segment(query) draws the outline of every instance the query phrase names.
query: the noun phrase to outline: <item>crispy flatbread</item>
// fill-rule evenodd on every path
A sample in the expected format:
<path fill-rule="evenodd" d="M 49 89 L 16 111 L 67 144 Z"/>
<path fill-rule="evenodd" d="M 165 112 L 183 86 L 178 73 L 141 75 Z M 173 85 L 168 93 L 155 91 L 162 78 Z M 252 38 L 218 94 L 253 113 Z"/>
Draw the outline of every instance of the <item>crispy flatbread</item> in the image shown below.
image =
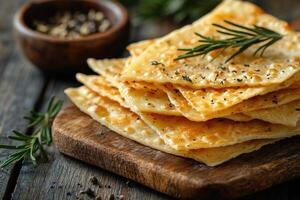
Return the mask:
<path fill-rule="evenodd" d="M 180 116 L 182 114 L 177 111 L 173 105 L 169 100 L 167 95 L 162 91 L 158 89 L 151 84 L 143 83 L 132 82 L 128 88 L 127 92 L 131 102 L 131 106 L 138 110 L 145 112 L 149 112 L 161 114 L 170 115 Z M 91 69 L 97 73 L 102 74 L 109 83 L 118 88 L 120 82 L 119 78 L 126 61 L 126 59 L 108 59 L 102 60 L 88 59 L 88 63 Z"/>
<path fill-rule="evenodd" d="M 231 113 L 236 113 L 236 111 L 227 108 L 238 104 L 246 100 L 258 95 L 262 95 L 278 90 L 287 88 L 292 89 L 300 89 L 300 84 L 299 80 L 300 78 L 300 74 L 298 73 L 283 83 L 277 85 L 265 87 L 248 87 L 232 88 L 214 89 L 210 88 L 202 89 L 194 89 L 177 85 L 173 85 L 172 87 L 180 91 L 185 99 L 188 100 L 192 107 L 198 111 L 214 117 L 214 113 L 219 113 L 221 116 L 228 115 Z M 144 41 L 132 44 L 128 48 L 132 56 L 129 61 L 128 59 L 125 66 L 130 65 L 132 60 L 136 59 L 136 57 L 141 55 L 140 53 L 145 51 L 149 45 L 154 43 L 157 40 Z M 299 99 L 299 91 L 294 90 L 293 93 L 296 94 L 286 98 L 291 98 L 290 101 L 294 100 Z M 168 94 L 174 93 L 174 91 L 170 91 L 166 88 L 163 90 Z M 176 99 L 170 100 L 174 104 L 176 104 Z M 254 106 L 252 110 L 262 109 Z M 268 107 L 273 104 L 264 104 Z M 224 110 L 225 114 L 222 114 L 221 110 Z M 211 118 L 208 117 L 206 120 Z M 203 119 L 200 118 L 198 121 Z"/>
<path fill-rule="evenodd" d="M 134 43 L 131 44 L 127 46 L 127 48 L 130 53 L 132 57 L 136 57 L 142 54 L 145 49 L 151 45 L 157 40 L 155 39 L 151 39 L 153 40 L 145 40 Z"/>
<path fill-rule="evenodd" d="M 255 119 L 257 118 L 253 118 L 246 115 L 242 113 L 237 113 L 239 114 L 234 114 L 224 117 L 225 119 L 229 119 L 235 121 L 245 122 L 250 121 L 254 119 Z M 264 121 L 266 120 L 260 119 Z M 283 125 L 285 125 L 284 123 Z"/>
<path fill-rule="evenodd" d="M 131 83 L 130 86 L 126 83 L 126 91 L 130 100 L 130 105 L 136 110 L 143 112 L 147 112 L 167 115 L 180 116 L 184 116 L 189 119 L 193 121 L 199 121 L 201 113 L 194 110 L 191 106 L 187 107 L 186 104 L 188 104 L 185 99 L 181 99 L 184 105 L 174 105 L 168 100 L 173 98 L 177 98 L 176 104 L 181 101 L 176 97 L 169 97 L 163 92 L 156 87 L 150 84 L 144 83 L 143 84 L 137 83 Z M 79 73 L 75 75 L 78 81 L 79 81 L 92 90 L 98 93 L 102 96 L 104 96 L 112 100 L 118 102 L 122 106 L 127 108 L 129 107 L 120 94 L 118 89 L 111 85 L 106 79 L 101 76 L 91 75 L 86 75 Z M 231 116 L 226 116 L 223 118 L 231 119 L 235 121 L 249 121 L 253 119 L 252 117 L 241 114 L 235 114 Z"/>
<path fill-rule="evenodd" d="M 213 166 L 224 162 L 243 153 L 251 152 L 265 145 L 276 141 L 280 139 L 300 134 L 299 110 L 300 100 L 300 90 L 297 82 L 300 78 L 300 35 L 292 31 L 286 23 L 266 14 L 253 4 L 236 0 L 225 0 L 214 11 L 194 23 L 157 40 L 143 42 L 128 47 L 133 57 L 127 59 L 101 60 L 100 65 L 94 60 L 88 60 L 94 70 L 104 76 L 98 79 L 97 75 L 90 78 L 81 74 L 76 77 L 87 86 L 67 89 L 66 93 L 77 107 L 97 121 L 118 133 L 142 144 L 168 153 L 191 158 Z M 263 58 L 252 56 L 255 48 L 251 48 L 236 57 L 228 63 L 223 62 L 233 53 L 234 49 L 227 49 L 212 62 L 218 52 L 212 52 L 204 57 L 195 57 L 176 61 L 175 58 L 182 53 L 177 48 L 189 48 L 198 44 L 198 38 L 194 32 L 220 39 L 226 38 L 217 32 L 215 27 L 211 26 L 212 23 L 224 24 L 224 19 L 247 26 L 257 25 L 272 29 L 284 35 L 283 39 L 268 48 Z M 280 122 L 290 126 L 274 124 Z M 231 119 L 222 119 L 218 117 L 227 117 Z M 254 117 L 261 120 L 252 120 Z M 244 121 L 238 122 L 232 120 Z"/>
<path fill-rule="evenodd" d="M 215 119 L 204 122 L 197 122 L 191 121 L 183 117 L 171 116 L 167 116 L 140 112 L 132 107 L 129 101 L 124 84 L 119 84 L 119 91 L 132 111 L 138 114 L 143 119 L 145 123 L 158 133 L 162 139 L 164 139 L 165 143 L 169 145 L 174 149 L 181 150 L 218 147 L 231 145 L 255 139 L 273 139 L 285 137 L 289 137 L 300 134 L 300 123 L 295 127 L 290 127 L 277 124 L 273 124 L 259 120 L 254 120 L 247 122 L 237 122 L 226 119 Z"/>
<path fill-rule="evenodd" d="M 261 9 L 251 3 L 237 0 L 225 0 L 212 12 L 190 25 L 184 27 L 171 33 L 156 41 L 150 46 L 139 56 L 132 60 L 130 65 L 127 65 L 123 73 L 123 78 L 127 80 L 137 80 L 155 83 L 170 83 L 183 85 L 198 89 L 211 87 L 212 88 L 241 87 L 249 86 L 254 87 L 276 85 L 285 81 L 300 70 L 299 64 L 300 50 L 300 35 L 293 32 L 286 22 L 279 20 L 272 16 L 264 13 Z M 251 26 L 256 25 L 265 27 L 278 32 L 284 35 L 282 39 L 268 48 L 263 57 L 256 57 L 252 55 L 256 48 L 252 48 L 237 56 L 230 62 L 224 63 L 227 58 L 236 50 L 234 49 L 228 49 L 219 56 L 212 62 L 212 60 L 217 53 L 213 52 L 204 57 L 200 56 L 179 60 L 173 60 L 182 53 L 178 48 L 190 48 L 198 44 L 199 37 L 194 34 L 196 32 L 206 36 L 210 36 L 216 38 L 226 38 L 228 37 L 218 33 L 216 27 L 212 26 L 213 23 L 224 24 L 224 20 L 228 20 L 246 26 Z"/>
<path fill-rule="evenodd" d="M 275 142 L 275 140 L 256 140 L 230 146 L 217 148 L 202 149 L 187 151 L 177 151 L 165 144 L 163 140 L 134 113 L 127 109 L 122 107 L 117 103 L 112 101 L 93 92 L 85 87 L 78 88 L 71 88 L 66 90 L 65 92 L 76 106 L 83 112 L 87 114 L 100 123 L 119 134 L 125 137 L 152 148 L 168 153 L 184 157 L 188 157 L 211 166 L 216 166 L 237 156 L 244 153 L 248 153 L 256 150 L 265 145 Z"/>
<path fill-rule="evenodd" d="M 159 86 L 160 89 L 166 92 L 170 101 L 181 114 L 183 116 L 192 121 L 200 122 L 201 121 L 206 121 L 211 117 L 208 115 L 206 115 L 194 109 L 190 104 L 182 95 L 179 90 L 177 90 L 171 87 L 165 86 Z M 246 115 L 242 113 L 234 114 L 225 116 L 220 113 L 220 115 L 215 117 L 217 117 L 224 118 L 233 120 L 234 121 L 249 121 L 255 119 L 255 118 Z"/>
<path fill-rule="evenodd" d="M 295 100 L 300 98 L 300 89 L 286 89 L 281 91 L 270 93 L 260 97 L 247 100 L 237 105 L 222 111 L 207 114 L 204 112 L 198 111 L 192 107 L 188 101 L 184 98 L 180 91 L 175 89 L 171 86 L 159 87 L 166 92 L 172 104 L 181 112 L 183 116 L 192 121 L 206 121 L 210 119 L 218 118 L 222 118 L 231 119 L 235 121 L 249 121 L 253 119 L 259 119 L 268 122 L 272 123 L 285 125 L 290 126 L 296 126 L 297 122 L 300 117 L 300 111 L 295 110 L 300 107 L 299 100 Z M 263 108 L 259 110 L 256 108 Z"/>
<path fill-rule="evenodd" d="M 115 87 L 117 87 L 118 82 L 125 65 L 129 58 L 106 59 L 98 60 L 91 58 L 90 57 L 87 61 L 88 64 L 91 69 L 97 73 L 101 75 L 105 75 L 106 79 Z"/>
<path fill-rule="evenodd" d="M 212 104 L 218 104 L 218 102 L 213 102 L 211 101 L 201 106 L 197 106 L 201 100 L 215 96 L 220 99 L 224 98 L 227 102 L 228 101 L 234 99 L 240 94 L 232 89 L 232 93 L 227 95 L 228 100 L 223 96 L 222 91 L 214 90 L 209 93 L 202 90 L 194 93 L 189 91 L 191 89 L 179 90 L 170 84 L 164 86 L 160 85 L 153 85 L 148 83 L 138 82 L 124 83 L 122 91 L 127 93 L 129 103 L 131 107 L 141 112 L 150 112 L 160 114 L 172 115 L 177 116 L 181 115 L 193 121 L 205 121 L 216 118 L 225 118 L 237 121 L 248 121 L 252 119 L 260 119 L 269 122 L 287 125 L 290 126 L 295 126 L 298 119 L 297 113 L 287 114 L 285 120 L 281 120 L 277 113 L 274 112 L 284 113 L 291 112 L 292 108 L 285 110 L 286 108 L 281 107 L 273 111 L 271 108 L 291 102 L 300 99 L 300 94 L 299 83 L 297 82 L 288 88 L 263 95 L 254 97 L 226 109 L 219 111 L 207 111 L 205 108 Z M 120 81 L 119 79 L 122 68 L 125 65 L 126 59 L 113 59 L 111 63 L 110 60 L 101 60 L 89 59 L 88 63 L 93 70 L 98 73 L 103 75 L 106 80 L 107 80 L 116 87 L 119 87 Z M 265 112 L 269 112 L 270 115 L 267 118 Z M 186 95 L 189 94 L 185 99 L 181 92 Z M 263 109 L 265 110 L 262 112 L 254 112 Z M 248 111 L 249 115 L 244 114 Z M 253 88 L 248 88 L 249 90 L 253 90 Z M 202 109 L 194 109 L 199 107 Z M 165 95 L 162 91 L 166 93 Z"/>
<path fill-rule="evenodd" d="M 265 109 L 249 112 L 243 113 L 246 115 L 250 117 L 255 119 L 259 119 L 270 122 L 270 123 L 283 124 L 289 126 L 296 126 L 298 121 L 299 121 L 300 115 L 300 100 L 298 100 L 276 107 L 269 109 Z"/>
<path fill-rule="evenodd" d="M 161 99 L 162 95 L 158 95 L 156 89 L 150 84 L 146 91 L 150 90 L 140 95 L 133 94 L 137 86 L 133 87 L 125 86 L 126 87 L 130 103 L 130 105 L 141 112 L 150 112 L 160 114 L 166 114 L 178 116 L 184 116 L 188 119 L 194 121 L 200 121 L 202 114 L 191 107 L 187 101 L 183 98 L 180 92 L 174 92 L 170 93 L 171 90 L 166 90 L 167 93 L 171 102 L 166 103 L 165 107 L 161 107 Z M 298 100 L 293 102 L 276 107 L 249 112 L 229 115 L 222 118 L 230 119 L 236 121 L 249 121 L 255 119 L 259 119 L 268 122 L 276 124 L 280 124 L 290 126 L 296 126 L 298 121 L 300 117 L 300 100 Z M 130 108 L 120 94 L 118 89 L 110 85 L 110 84 L 106 79 L 101 76 L 78 74 L 76 76 L 78 80 L 86 86 L 102 96 L 108 97 L 110 99 L 117 102 L 123 107 Z M 148 84 L 142 84 L 143 89 L 138 89 L 137 92 L 138 93 L 142 92 Z M 147 102 L 144 102 L 144 98 L 139 98 L 149 94 L 149 98 L 146 98 Z M 165 88 L 159 87 L 163 90 Z M 137 102 L 138 99 L 141 102 Z"/>
<path fill-rule="evenodd" d="M 218 112 L 223 110 L 230 109 L 233 107 L 244 103 L 252 98 L 263 99 L 271 93 L 272 96 L 278 96 L 277 93 L 286 93 L 292 90 L 283 90 L 286 89 L 294 89 L 293 92 L 295 94 L 285 98 L 287 101 L 290 97 L 290 101 L 292 101 L 299 98 L 300 90 L 299 84 L 300 74 L 296 74 L 295 76 L 283 83 L 278 85 L 277 87 L 271 86 L 272 87 L 246 88 L 236 88 L 212 89 L 197 89 L 197 90 L 185 87 L 177 86 L 176 88 L 181 92 L 185 99 L 189 101 L 193 108 L 199 111 L 206 113 L 211 113 Z M 253 107 L 253 109 L 261 109 L 264 107 Z M 268 107 L 273 105 L 271 104 L 265 104 Z M 273 106 L 277 106 L 275 103 Z M 286 103 L 285 101 L 281 103 Z"/>
<path fill-rule="evenodd" d="M 99 93 L 102 96 L 108 97 L 108 98 L 113 100 L 119 103 L 121 106 L 129 108 L 128 107 L 128 106 L 125 102 L 125 101 L 120 94 L 118 88 L 115 87 L 108 83 L 102 76 L 92 75 L 87 75 L 79 73 L 76 74 L 76 79 L 80 82 L 88 87 L 94 91 Z"/>
<path fill-rule="evenodd" d="M 192 122 L 183 117 L 169 116 L 167 117 L 163 115 L 154 114 L 138 113 L 148 126 L 155 130 L 165 142 L 173 148 L 179 150 L 220 147 L 231 145 L 255 139 L 273 139 L 294 136 L 300 134 L 300 125 L 294 127 L 290 127 L 276 124 L 272 124 L 258 120 L 254 120 L 247 122 L 237 122 L 226 119 L 216 119 L 204 122 Z"/>
<path fill-rule="evenodd" d="M 128 103 L 130 104 L 130 107 L 134 107 L 135 110 L 139 110 L 144 112 L 155 113 L 164 115 L 181 116 L 181 114 L 176 108 L 169 100 L 168 95 L 167 97 L 166 93 L 150 84 L 130 83 L 130 85 L 127 83 L 118 83 L 118 85 L 121 84 L 125 84 L 127 89 L 126 92 L 129 99 Z"/>

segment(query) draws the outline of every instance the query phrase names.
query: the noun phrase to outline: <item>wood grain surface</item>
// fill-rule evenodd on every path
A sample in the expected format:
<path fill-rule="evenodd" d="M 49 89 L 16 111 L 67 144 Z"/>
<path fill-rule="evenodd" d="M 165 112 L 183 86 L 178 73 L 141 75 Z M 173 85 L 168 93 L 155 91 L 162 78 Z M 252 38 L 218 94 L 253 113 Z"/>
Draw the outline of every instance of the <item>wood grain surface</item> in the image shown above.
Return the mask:
<path fill-rule="evenodd" d="M 80 191 L 83 191 L 91 187 L 95 193 L 95 194 L 100 195 L 103 200 L 109 199 L 112 194 L 116 197 L 124 195 L 125 199 L 140 200 L 140 199 L 151 200 L 169 200 L 170 198 L 134 182 L 130 181 L 127 179 L 98 168 L 91 166 L 69 157 L 63 156 L 53 145 L 47 149 L 50 154 L 50 160 L 46 163 L 42 163 L 35 169 L 31 164 L 27 163 L 24 164 L 20 172 L 12 199 L 19 200 L 19 199 L 38 200 L 51 200 L 56 199 L 73 200 L 80 196 L 84 199 L 90 199 L 85 195 L 79 195 Z M 48 103 L 45 101 L 54 95 L 59 98 L 64 100 L 65 104 L 69 104 L 67 98 L 63 93 L 63 90 L 68 87 L 75 86 L 79 83 L 71 81 L 63 81 L 55 79 L 49 81 L 46 91 L 42 99 L 43 104 L 41 110 Z M 96 176 L 103 187 L 92 187 L 88 179 L 92 176 Z"/>
<path fill-rule="evenodd" d="M 17 8 L 24 1 L 20 0 L 16 0 L 5 5 L 1 0 L 0 5 L 0 81 L 0 139 L 1 143 L 9 143 L 6 137 L 9 135 L 12 129 L 16 129 L 22 132 L 26 132 L 26 121 L 23 120 L 23 115 L 35 106 L 36 100 L 39 96 L 44 84 L 44 77 L 39 72 L 35 70 L 19 56 L 18 52 L 12 38 L 12 17 Z M 10 194 L 13 190 L 13 184 L 14 180 L 17 175 L 17 164 L 4 169 L 0 169 L 0 199 L 9 198 Z M 0 160 L 1 160 L 8 155 L 9 151 L 0 149 Z"/>
<path fill-rule="evenodd" d="M 173 198 L 154 191 L 142 185 L 122 177 L 64 155 L 60 154 L 54 146 L 51 146 L 47 149 L 50 153 L 50 161 L 46 163 L 40 163 L 38 167 L 34 168 L 30 163 L 26 162 L 22 165 L 19 163 L 8 168 L 0 169 L 0 199 L 33 200 L 37 199 L 50 200 L 57 199 L 75 200 L 79 192 L 91 187 L 103 200 L 109 199 L 113 193 L 117 200 L 120 195 L 124 195 L 125 199 L 134 200 L 168 200 Z M 0 144 L 9 142 L 6 138 L 14 128 L 31 134 L 26 129 L 26 121 L 23 120 L 23 116 L 33 109 L 41 111 L 46 106 L 48 101 L 51 96 L 56 96 L 65 100 L 65 104 L 69 103 L 62 91 L 66 88 L 78 84 L 69 79 L 74 77 L 63 77 L 67 80 L 62 81 L 54 77 L 49 77 L 45 76 L 28 63 L 17 50 L 12 31 L 12 18 L 17 9 L 30 0 L 0 0 Z M 243 198 L 243 200 L 263 200 L 267 199 L 278 200 L 300 200 L 300 178 L 293 180 Z M 266 0 L 262 1 L 256 0 L 257 3 L 262 5 L 274 14 L 288 20 L 293 20 L 297 17 L 300 18 L 298 10 L 299 4 L 299 0 Z M 156 29 L 145 23 L 145 24 L 132 30 L 131 41 L 136 41 L 159 36 L 171 30 L 163 24 L 154 25 Z M 92 187 L 89 181 L 90 176 L 96 176 L 103 186 L 102 188 L 98 188 Z M 0 159 L 4 158 L 10 152 L 0 149 Z M 82 199 L 92 199 L 83 194 Z"/>
<path fill-rule="evenodd" d="M 273 145 L 269 145 L 258 151 L 238 157 L 238 158 L 216 167 L 210 167 L 199 163 L 190 159 L 186 159 L 161 152 L 144 146 L 118 135 L 96 122 L 73 106 L 69 106 L 62 111 L 56 119 L 53 126 L 53 133 L 54 141 L 59 151 L 70 156 L 91 164 L 95 165 L 143 184 L 156 190 L 174 197 L 186 199 L 220 199 L 235 198 L 259 191 L 284 181 L 300 176 L 300 137 L 296 137 L 279 142 Z"/>

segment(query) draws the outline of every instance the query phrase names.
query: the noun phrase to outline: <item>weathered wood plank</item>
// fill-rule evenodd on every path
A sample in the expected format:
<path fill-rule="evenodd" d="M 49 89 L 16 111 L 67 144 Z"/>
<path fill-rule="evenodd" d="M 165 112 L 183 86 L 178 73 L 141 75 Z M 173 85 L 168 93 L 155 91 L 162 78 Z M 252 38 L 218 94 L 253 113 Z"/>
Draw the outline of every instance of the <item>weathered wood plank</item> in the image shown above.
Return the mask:
<path fill-rule="evenodd" d="M 277 200 L 299 200 L 300 198 L 300 193 L 299 188 L 300 182 L 300 178 L 293 180 L 276 186 L 264 191 L 245 197 L 242 199 L 240 200 L 264 200 L 268 199 Z"/>
<path fill-rule="evenodd" d="M 13 22 L 12 24 L 13 16 L 14 14 L 17 9 L 25 0 L 14 0 L 12 1 L 0 1 L 0 77 L 4 74 L 1 72 L 3 72 L 7 63 L 11 60 L 13 56 L 13 52 L 15 48 L 15 47 L 12 35 L 12 28 Z M 1 85 L 1 80 L 0 83 Z"/>
<path fill-rule="evenodd" d="M 101 199 L 108 199 L 111 194 L 114 194 L 115 196 L 124 195 L 125 199 L 148 199 L 167 200 L 168 198 L 135 183 L 127 184 L 127 179 L 118 176 L 97 168 L 87 165 L 68 157 L 61 155 L 55 149 L 50 162 L 40 165 L 38 168 L 34 169 L 30 166 L 23 167 L 21 173 L 13 198 L 17 200 L 22 199 L 42 199 L 46 200 L 59 199 L 74 199 L 80 192 L 90 188 L 98 195 L 101 195 Z M 96 176 L 103 187 L 93 186 L 89 181 L 89 177 Z M 80 195 L 86 199 L 87 195 Z"/>
<path fill-rule="evenodd" d="M 107 181 L 107 176 L 110 176 L 110 173 L 106 173 L 102 170 L 93 168 L 88 165 L 79 165 L 77 161 L 69 159 L 61 159 L 61 155 L 54 155 L 57 159 L 50 164 L 50 168 L 54 168 L 51 173 L 48 171 L 49 165 L 41 166 L 37 169 L 38 172 L 31 172 L 25 171 L 25 176 L 23 177 L 21 172 L 20 184 L 24 184 L 20 188 L 28 188 L 22 191 L 17 187 L 14 199 L 18 199 L 25 194 L 26 199 L 32 199 L 38 194 L 37 199 L 44 198 L 53 199 L 62 198 L 64 199 L 70 196 L 74 196 L 82 189 L 76 186 L 79 180 L 79 184 L 83 182 L 86 188 L 90 185 L 87 180 L 91 175 L 95 175 L 100 178 L 102 184 L 111 185 L 113 188 L 109 190 L 104 190 L 98 189 L 94 191 L 101 192 L 102 197 L 106 197 L 112 193 L 126 195 L 130 199 L 140 199 L 139 197 L 143 196 L 143 197 L 147 196 L 142 187 L 138 187 L 131 193 L 126 193 L 124 190 L 124 178 L 118 178 L 114 179 L 110 178 Z M 257 199 L 266 199 L 271 198 L 276 200 L 288 198 L 291 199 L 296 199 L 300 196 L 300 192 L 298 190 L 299 179 L 285 184 L 246 198 L 244 200 Z M 49 189 L 53 183 L 63 185 L 59 190 Z M 159 198 L 164 199 L 164 196 L 159 195 L 153 199 Z M 41 189 L 40 185 L 42 185 L 42 191 L 46 191 L 48 192 L 38 193 Z M 41 167 L 45 170 L 40 171 L 40 167 Z M 270 152 L 272 152 L 272 148 L 270 147 Z M 251 157 L 255 159 L 257 157 L 253 156 Z M 234 169 L 238 170 L 239 166 Z M 255 187 L 252 191 L 256 191 Z M 66 194 L 71 193 L 69 196 Z M 97 129 L 96 125 L 94 129 Z M 267 157 L 271 157 L 269 154 Z M 62 167 L 56 167 L 58 166 L 64 166 Z M 136 170 L 140 172 L 142 170 Z M 156 193 L 152 194 L 156 196 Z M 114 177 L 118 176 L 112 175 Z M 42 175 L 46 174 L 46 176 Z"/>
<path fill-rule="evenodd" d="M 13 199 L 73 199 L 81 191 L 91 186 L 88 180 L 90 176 L 94 176 L 98 177 L 102 185 L 110 185 L 112 188 L 99 188 L 95 189 L 95 192 L 101 194 L 102 199 L 108 199 L 109 195 L 113 194 L 117 195 L 121 194 L 130 199 L 157 199 L 168 199 L 168 197 L 157 193 L 138 184 L 133 184 L 133 187 L 129 187 L 126 183 L 126 179 L 97 168 L 87 165 L 58 153 L 56 149 L 52 147 L 51 149 L 51 159 L 49 163 L 43 163 L 35 169 L 30 165 L 24 165 L 20 174 L 16 189 L 13 195 Z M 296 199 L 300 194 L 296 189 L 299 183 L 299 180 L 286 183 L 276 187 L 249 197 L 244 200 L 272 198 L 275 200 L 283 199 L 283 197 L 288 197 L 291 199 Z M 64 88 L 77 84 L 71 83 L 66 83 L 58 80 L 50 83 L 43 102 L 54 95 L 62 99 L 67 100 L 62 91 L 65 89 Z"/>
<path fill-rule="evenodd" d="M 5 67 L 5 69 L 1 78 L 0 91 L 0 136 L 0 143 L 7 142 L 4 139 L 10 132 L 13 128 L 21 131 L 26 131 L 26 121 L 22 119 L 24 115 L 33 108 L 38 97 L 42 89 L 44 83 L 44 79 L 38 71 L 34 69 L 21 59 L 19 57 L 15 50 L 10 60 Z M 9 178 L 11 173 L 11 166 L 0 171 L 0 199 L 4 196 Z M 4 150 L 0 150 L 0 158 L 1 160 L 8 155 L 8 151 Z"/>
<path fill-rule="evenodd" d="M 197 162 L 157 151 L 134 142 L 115 133 L 100 125 L 87 115 L 81 112 L 73 105 L 62 110 L 54 123 L 53 130 L 53 138 L 58 149 L 65 154 L 108 170 L 137 181 L 158 191 L 177 197 L 189 199 L 211 199 L 218 198 L 218 199 L 238 197 L 253 193 L 267 188 L 275 184 L 300 176 L 300 168 L 298 164 L 300 161 L 300 137 L 293 138 L 267 146 L 258 151 L 242 156 L 216 167 L 208 167 Z"/>
<path fill-rule="evenodd" d="M 90 187 L 96 192 L 94 193 L 101 195 L 102 199 L 108 199 L 111 194 L 117 196 L 122 194 L 127 199 L 169 199 L 169 198 L 136 183 L 126 184 L 128 180 L 108 172 L 83 163 L 62 155 L 55 148 L 51 147 L 51 158 L 49 162 L 42 164 L 35 169 L 30 165 L 26 164 L 22 167 L 15 191 L 13 194 L 13 199 L 59 199 L 74 199 L 77 194 L 82 190 L 86 189 L 92 185 L 89 182 L 89 177 L 96 176 L 103 187 L 101 188 Z M 45 99 L 46 100 L 54 95 L 62 99 L 67 100 L 63 92 L 65 88 L 75 84 L 71 82 L 68 83 L 57 80 L 50 83 Z"/>
<path fill-rule="evenodd" d="M 18 180 L 16 189 L 13 195 L 13 199 L 74 199 L 75 197 L 80 191 L 90 187 L 91 185 L 88 180 L 90 176 L 96 176 L 100 181 L 103 186 L 108 185 L 112 187 L 110 188 L 103 187 L 99 188 L 91 187 L 96 193 L 101 195 L 102 199 L 107 199 L 111 194 L 120 195 L 120 194 L 124 195 L 126 199 L 169 199 L 169 197 L 157 193 L 138 184 L 133 183 L 130 188 L 126 183 L 126 179 L 103 170 L 80 162 L 68 157 L 61 155 L 55 148 L 50 147 L 51 157 L 50 162 L 42 164 L 35 169 L 30 165 L 24 165 L 22 169 Z M 244 198 L 244 200 L 256 199 L 261 200 L 271 198 L 275 200 L 288 199 L 297 200 L 300 195 L 298 188 L 300 181 L 300 179 L 285 183 L 270 189 Z M 50 98 L 50 96 L 55 95 L 62 99 L 66 99 L 62 92 L 64 88 L 77 84 L 71 83 L 66 83 L 59 81 L 55 81 L 50 83 L 45 99 L 46 100 Z"/>
<path fill-rule="evenodd" d="M 12 129 L 17 129 L 21 131 L 25 131 L 26 123 L 22 118 L 25 113 L 32 109 L 44 83 L 41 74 L 30 66 L 27 62 L 20 58 L 13 40 L 12 33 L 12 19 L 14 14 L 17 9 L 25 0 L 15 0 L 13 1 L 0 1 L 0 106 L 0 143 L 5 143 L 9 142 L 6 137 Z M 13 167 L 9 167 L 3 170 L 0 170 L 0 200 L 5 196 L 5 192 L 14 187 L 13 185 L 8 185 L 9 181 L 13 181 L 12 173 Z M 0 158 L 1 160 L 10 153 L 5 150 L 0 150 Z"/>

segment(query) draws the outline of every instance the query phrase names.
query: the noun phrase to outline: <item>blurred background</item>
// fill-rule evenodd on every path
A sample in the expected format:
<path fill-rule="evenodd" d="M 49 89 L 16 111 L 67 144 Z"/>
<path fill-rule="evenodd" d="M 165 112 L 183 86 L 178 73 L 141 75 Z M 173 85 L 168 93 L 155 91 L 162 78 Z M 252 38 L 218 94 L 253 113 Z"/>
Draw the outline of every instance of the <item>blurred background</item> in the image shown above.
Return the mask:
<path fill-rule="evenodd" d="M 130 10 L 131 21 L 135 31 L 132 31 L 132 38 L 137 38 L 141 39 L 157 37 L 165 34 L 172 30 L 184 25 L 192 22 L 208 12 L 221 2 L 221 0 L 121 0 L 119 1 Z M 291 23 L 295 29 L 300 30 L 300 0 L 249 0 L 260 6 L 268 12 Z"/>
<path fill-rule="evenodd" d="M 125 50 L 127 44 L 147 39 L 157 38 L 183 26 L 191 23 L 215 8 L 223 0 L 107 0 L 109 1 L 95 0 L 80 1 L 72 0 L 10 0 L 14 3 L 10 3 L 0 0 L 2 5 L 0 16 L 0 30 L 10 30 L 10 24 L 14 23 L 14 29 L 16 34 L 15 40 L 20 48 L 22 53 L 32 64 L 48 74 L 54 74 L 54 75 L 78 72 L 85 72 L 89 70 L 86 63 L 87 58 L 95 58 L 99 59 L 108 58 L 114 58 L 128 55 Z M 289 22 L 295 30 L 300 30 L 300 4 L 299 0 L 248 0 L 255 3 L 273 15 Z M 13 5 L 17 7 L 24 5 L 17 13 L 14 22 L 10 21 L 13 18 L 6 13 L 6 6 Z M 98 13 L 99 20 L 92 19 L 90 16 L 96 16 L 94 12 Z M 99 31 L 100 25 L 106 27 L 105 31 Z M 82 13 L 73 16 L 77 11 Z M 127 15 L 127 11 L 129 15 L 129 21 Z M 119 5 L 122 4 L 126 9 Z M 119 27 L 118 24 L 124 23 Z"/>

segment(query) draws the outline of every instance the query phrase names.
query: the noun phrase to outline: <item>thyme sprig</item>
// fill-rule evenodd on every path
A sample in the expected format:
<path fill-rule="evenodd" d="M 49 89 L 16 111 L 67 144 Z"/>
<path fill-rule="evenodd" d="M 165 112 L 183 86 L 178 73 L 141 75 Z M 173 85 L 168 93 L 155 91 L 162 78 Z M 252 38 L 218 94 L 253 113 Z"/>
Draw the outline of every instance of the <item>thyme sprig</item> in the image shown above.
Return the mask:
<path fill-rule="evenodd" d="M 0 144 L 0 149 L 8 149 L 15 150 L 15 152 L 11 154 L 4 160 L 0 162 L 0 168 L 3 168 L 12 164 L 18 161 L 25 160 L 29 160 L 34 164 L 32 165 L 37 165 L 36 157 L 38 153 L 40 154 L 42 159 L 48 160 L 47 154 L 44 148 L 45 145 L 50 145 L 52 141 L 51 128 L 53 120 L 60 110 L 62 106 L 63 102 L 61 100 L 57 100 L 53 97 L 50 101 L 48 105 L 47 109 L 45 113 L 41 113 L 33 111 L 30 114 L 30 116 L 25 117 L 29 122 L 28 128 L 33 128 L 33 134 L 29 135 L 13 130 L 11 135 L 7 137 L 13 141 L 22 142 L 18 145 L 4 145 Z"/>
<path fill-rule="evenodd" d="M 227 27 L 217 24 L 212 25 L 218 28 L 217 32 L 224 35 L 231 36 L 226 39 L 222 39 L 218 40 L 211 37 L 204 36 L 198 33 L 194 33 L 201 38 L 199 41 L 201 44 L 195 47 L 191 48 L 183 48 L 178 50 L 187 52 L 174 59 L 176 60 L 203 55 L 204 56 L 208 53 L 216 50 L 220 50 L 214 58 L 214 59 L 224 52 L 227 48 L 237 48 L 237 51 L 230 56 L 225 62 L 229 61 L 246 50 L 250 47 L 261 42 L 263 44 L 257 48 L 253 55 L 254 57 L 258 54 L 263 55 L 266 49 L 281 39 L 282 39 L 283 35 L 272 30 L 262 27 L 258 26 L 248 27 L 224 20 L 226 21 L 223 21 L 231 27 Z"/>

